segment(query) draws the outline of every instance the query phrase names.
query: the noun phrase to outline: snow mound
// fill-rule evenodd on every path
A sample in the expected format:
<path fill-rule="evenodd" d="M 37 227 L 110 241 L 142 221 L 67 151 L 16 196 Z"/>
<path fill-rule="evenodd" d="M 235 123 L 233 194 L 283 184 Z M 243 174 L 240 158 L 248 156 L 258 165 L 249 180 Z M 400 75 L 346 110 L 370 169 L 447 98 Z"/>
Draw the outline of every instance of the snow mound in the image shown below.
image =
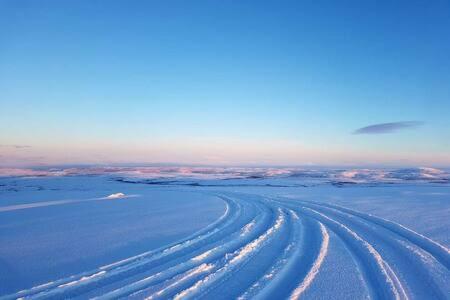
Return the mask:
<path fill-rule="evenodd" d="M 126 195 L 123 193 L 114 193 L 106 197 L 108 199 L 113 199 L 124 198 Z"/>

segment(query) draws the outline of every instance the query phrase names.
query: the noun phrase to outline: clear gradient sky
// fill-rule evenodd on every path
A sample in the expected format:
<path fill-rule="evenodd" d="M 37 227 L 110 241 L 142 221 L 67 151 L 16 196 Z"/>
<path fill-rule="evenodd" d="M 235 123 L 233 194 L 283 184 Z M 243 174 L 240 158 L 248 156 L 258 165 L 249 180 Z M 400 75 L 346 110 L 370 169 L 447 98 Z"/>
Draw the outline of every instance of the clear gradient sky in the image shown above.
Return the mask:
<path fill-rule="evenodd" d="M 450 1 L 424 1 L 92 1 L 0 0 L 0 165 L 33 165 L 61 163 L 87 163 L 168 162 L 202 164 L 364 165 L 369 164 L 450 166 Z"/>

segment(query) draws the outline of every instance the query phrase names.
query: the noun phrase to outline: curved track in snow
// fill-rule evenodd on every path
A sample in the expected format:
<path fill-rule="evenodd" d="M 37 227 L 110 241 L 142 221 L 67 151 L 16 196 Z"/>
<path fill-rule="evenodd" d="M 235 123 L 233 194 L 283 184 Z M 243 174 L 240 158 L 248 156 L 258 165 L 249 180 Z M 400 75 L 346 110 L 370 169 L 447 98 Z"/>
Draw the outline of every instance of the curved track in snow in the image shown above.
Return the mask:
<path fill-rule="evenodd" d="M 85 298 L 106 299 L 129 298 L 144 299 L 232 299 L 236 298 L 245 299 L 296 299 L 308 296 L 308 291 L 326 274 L 322 267 L 333 252 L 333 245 L 340 243 L 351 258 L 351 269 L 358 274 L 366 296 L 375 299 L 448 299 L 450 295 L 450 253 L 449 249 L 422 235 L 394 222 L 339 206 L 328 204 L 233 193 L 216 194 L 226 203 L 226 211 L 217 221 L 195 234 L 166 247 L 144 253 L 86 272 L 63 278 L 6 296 L 0 299 L 38 299 Z M 325 288 L 342 292 L 340 287 L 343 283 L 338 281 Z M 327 271 L 333 271 L 333 264 Z"/>

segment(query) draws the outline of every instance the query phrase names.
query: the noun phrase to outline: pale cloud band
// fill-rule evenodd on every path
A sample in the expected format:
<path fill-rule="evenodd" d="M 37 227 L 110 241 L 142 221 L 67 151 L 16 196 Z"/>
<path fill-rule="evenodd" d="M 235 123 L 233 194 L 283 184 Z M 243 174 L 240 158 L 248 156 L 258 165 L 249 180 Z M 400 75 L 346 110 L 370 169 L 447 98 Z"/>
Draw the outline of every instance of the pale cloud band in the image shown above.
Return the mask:
<path fill-rule="evenodd" d="M 27 145 L 10 145 L 0 144 L 0 147 L 6 148 L 10 148 L 21 149 L 31 148 L 31 146 Z"/>

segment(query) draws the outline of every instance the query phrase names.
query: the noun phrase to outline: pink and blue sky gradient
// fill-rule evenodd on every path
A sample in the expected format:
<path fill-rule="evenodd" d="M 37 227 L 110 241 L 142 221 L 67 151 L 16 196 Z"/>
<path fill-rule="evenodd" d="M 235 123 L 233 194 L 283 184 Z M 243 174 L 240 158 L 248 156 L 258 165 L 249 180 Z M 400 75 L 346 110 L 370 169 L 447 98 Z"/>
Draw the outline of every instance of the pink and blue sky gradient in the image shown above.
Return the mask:
<path fill-rule="evenodd" d="M 64 164 L 165 163 L 229 165 L 393 165 L 450 166 L 450 3 L 445 1 L 276 1 L 69 1 L 0 0 L 0 166 L 22 166 Z"/>

